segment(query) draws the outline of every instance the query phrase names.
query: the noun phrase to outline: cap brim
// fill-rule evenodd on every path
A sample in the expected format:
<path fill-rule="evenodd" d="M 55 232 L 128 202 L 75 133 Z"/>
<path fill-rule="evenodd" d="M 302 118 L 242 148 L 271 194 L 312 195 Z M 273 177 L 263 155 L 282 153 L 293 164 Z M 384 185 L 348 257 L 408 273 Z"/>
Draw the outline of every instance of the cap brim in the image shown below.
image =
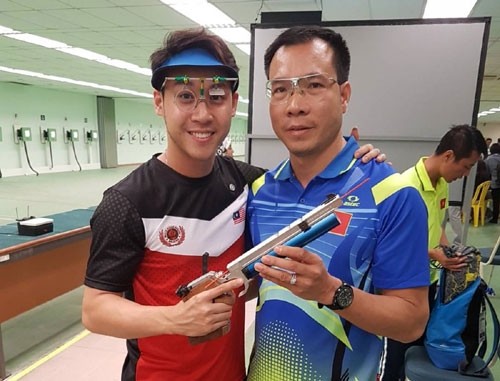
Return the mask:
<path fill-rule="evenodd" d="M 173 68 L 184 67 L 188 68 L 193 67 L 201 67 L 209 69 L 220 70 L 230 78 L 239 78 L 238 72 L 233 68 L 224 64 L 218 60 L 212 55 L 204 49 L 195 48 L 193 49 L 189 49 L 175 55 L 167 60 L 154 71 L 151 80 L 151 84 L 156 90 L 160 91 L 165 78 L 168 74 L 168 71 Z M 233 85 L 233 91 L 237 90 L 239 80 Z"/>

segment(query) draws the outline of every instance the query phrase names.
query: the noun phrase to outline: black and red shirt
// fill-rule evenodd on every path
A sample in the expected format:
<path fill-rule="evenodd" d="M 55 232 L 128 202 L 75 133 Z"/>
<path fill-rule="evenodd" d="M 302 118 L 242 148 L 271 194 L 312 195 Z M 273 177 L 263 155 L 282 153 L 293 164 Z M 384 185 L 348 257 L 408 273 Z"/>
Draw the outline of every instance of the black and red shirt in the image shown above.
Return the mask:
<path fill-rule="evenodd" d="M 143 305 L 175 305 L 180 301 L 175 292 L 177 287 L 199 277 L 203 270 L 225 271 L 227 264 L 244 252 L 245 211 L 248 191 L 247 180 L 251 171 L 254 178 L 263 172 L 243 163 L 227 158 L 216 157 L 213 172 L 203 178 L 189 178 L 181 175 L 154 157 L 105 192 L 103 199 L 91 220 L 92 242 L 85 283 L 89 287 L 112 292 L 124 292 L 127 298 Z M 243 380 L 245 376 L 244 361 L 244 299 L 239 297 L 233 309 L 230 332 L 223 337 L 193 346 L 189 344 L 186 336 L 164 335 L 127 341 L 128 354 L 123 369 L 122 380 L 174 380 L 178 381 Z M 203 261 L 203 253 L 208 253 L 208 260 Z"/>

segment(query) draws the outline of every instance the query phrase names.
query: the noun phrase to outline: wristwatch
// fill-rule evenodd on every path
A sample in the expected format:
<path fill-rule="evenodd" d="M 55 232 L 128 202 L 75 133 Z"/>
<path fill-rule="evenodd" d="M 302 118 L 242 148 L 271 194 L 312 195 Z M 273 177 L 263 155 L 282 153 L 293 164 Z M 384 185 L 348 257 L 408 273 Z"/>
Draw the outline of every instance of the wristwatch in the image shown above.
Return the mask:
<path fill-rule="evenodd" d="M 353 300 L 354 294 L 352 286 L 344 282 L 337 288 L 334 294 L 333 299 L 331 305 L 325 305 L 329 308 L 333 310 L 342 310 L 350 306 Z M 320 309 L 322 306 L 320 303 L 319 305 Z"/>

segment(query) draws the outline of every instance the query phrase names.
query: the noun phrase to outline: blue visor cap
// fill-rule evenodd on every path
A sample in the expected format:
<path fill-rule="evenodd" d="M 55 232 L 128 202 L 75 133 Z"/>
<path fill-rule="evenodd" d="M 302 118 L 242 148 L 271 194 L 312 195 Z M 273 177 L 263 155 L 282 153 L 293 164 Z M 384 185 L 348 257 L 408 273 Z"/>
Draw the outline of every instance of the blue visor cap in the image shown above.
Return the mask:
<path fill-rule="evenodd" d="M 151 84 L 156 90 L 160 91 L 167 73 L 168 69 L 175 67 L 196 67 L 219 68 L 223 68 L 228 78 L 239 78 L 238 73 L 235 69 L 222 63 L 206 50 L 198 48 L 194 48 L 185 50 L 171 57 L 161 64 L 158 68 L 154 70 L 151 80 Z M 236 91 L 238 87 L 238 81 L 236 81 L 232 90 Z"/>

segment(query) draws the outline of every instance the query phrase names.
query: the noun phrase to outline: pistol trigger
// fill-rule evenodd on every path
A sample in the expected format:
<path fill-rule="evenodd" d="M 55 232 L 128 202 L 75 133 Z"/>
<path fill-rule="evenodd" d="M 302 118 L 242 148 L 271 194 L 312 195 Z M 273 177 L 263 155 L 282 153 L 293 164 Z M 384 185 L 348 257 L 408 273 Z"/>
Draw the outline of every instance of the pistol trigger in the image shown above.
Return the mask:
<path fill-rule="evenodd" d="M 248 290 L 249 286 L 249 284 L 248 280 L 244 279 L 244 288 L 238 295 L 238 297 L 244 296 Z"/>
<path fill-rule="evenodd" d="M 188 295 L 191 289 L 189 286 L 186 285 L 182 285 L 178 287 L 176 291 L 176 295 L 181 298 L 182 298 Z"/>

